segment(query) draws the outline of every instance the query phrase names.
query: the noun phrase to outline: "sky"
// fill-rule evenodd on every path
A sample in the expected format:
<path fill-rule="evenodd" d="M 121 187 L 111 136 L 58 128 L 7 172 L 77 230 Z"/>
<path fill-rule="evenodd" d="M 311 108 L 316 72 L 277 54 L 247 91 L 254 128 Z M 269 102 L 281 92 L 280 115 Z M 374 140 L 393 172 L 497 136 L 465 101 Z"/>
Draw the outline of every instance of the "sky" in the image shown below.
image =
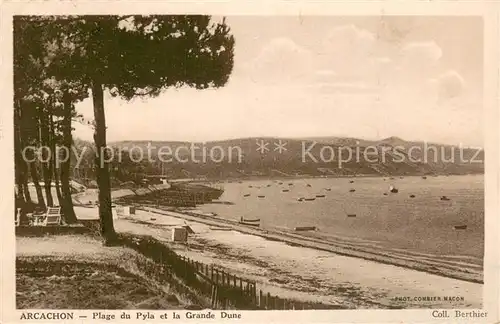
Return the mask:
<path fill-rule="evenodd" d="M 227 86 L 216 90 L 168 89 L 158 97 L 150 99 L 139 98 L 128 102 L 106 95 L 105 102 L 108 141 L 133 140 L 174 140 L 199 142 L 246 137 L 308 137 L 333 136 L 378 139 L 395 136 L 408 140 L 416 140 L 473 146 L 483 146 L 483 109 L 482 102 L 483 80 L 483 29 L 481 17 L 434 17 L 412 16 L 374 17 L 349 16 L 337 17 L 317 16 L 287 17 L 265 16 L 229 16 L 226 20 L 235 38 L 235 55 L 233 71 Z M 88 99 L 76 105 L 77 111 L 89 120 L 93 119 L 92 101 Z M 92 141 L 92 128 L 75 123 L 75 136 Z"/>

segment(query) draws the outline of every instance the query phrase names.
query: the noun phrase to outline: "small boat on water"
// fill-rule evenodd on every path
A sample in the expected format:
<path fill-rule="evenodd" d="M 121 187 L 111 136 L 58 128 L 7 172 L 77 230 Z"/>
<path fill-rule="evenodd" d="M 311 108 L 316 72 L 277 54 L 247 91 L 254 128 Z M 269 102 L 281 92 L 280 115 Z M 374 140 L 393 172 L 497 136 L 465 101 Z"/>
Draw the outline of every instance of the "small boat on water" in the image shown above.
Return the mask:
<path fill-rule="evenodd" d="M 212 226 L 214 227 L 209 227 L 210 230 L 219 231 L 230 231 L 233 229 L 229 227 L 224 227 Z"/>
<path fill-rule="evenodd" d="M 244 197 L 249 197 L 251 195 L 249 194 L 245 194 Z"/>
<path fill-rule="evenodd" d="M 415 195 L 411 194 L 413 195 L 408 196 L 411 198 L 415 198 Z"/>
<path fill-rule="evenodd" d="M 269 184 L 265 187 L 271 187 L 271 184 Z"/>
<path fill-rule="evenodd" d="M 277 183 L 280 185 L 281 185 L 284 183 L 282 182 Z"/>
<path fill-rule="evenodd" d="M 354 180 L 350 180 L 349 183 L 354 183 Z"/>
<path fill-rule="evenodd" d="M 239 223 L 245 225 L 252 226 L 256 226 L 256 227 L 260 226 L 260 219 L 246 219 L 242 217 L 241 216 Z"/>
<path fill-rule="evenodd" d="M 357 190 L 354 189 L 350 189 L 349 192 L 355 192 Z"/>
<path fill-rule="evenodd" d="M 311 187 L 311 185 L 309 184 L 305 185 L 308 187 Z"/>
<path fill-rule="evenodd" d="M 383 193 L 383 195 L 387 196 L 389 194 L 387 193 Z"/>
<path fill-rule="evenodd" d="M 313 201 L 317 198 L 304 198 L 305 201 Z"/>
<path fill-rule="evenodd" d="M 422 179 L 427 179 L 427 177 L 426 176 L 422 176 Z"/>
<path fill-rule="evenodd" d="M 314 226 L 303 226 L 299 227 L 295 227 L 294 230 L 297 231 L 315 231 L 316 229 L 316 227 Z"/>
<path fill-rule="evenodd" d="M 442 201 L 448 201 L 451 199 L 446 196 L 443 196 L 439 199 Z"/>
<path fill-rule="evenodd" d="M 297 201 L 301 202 L 304 201 L 305 198 L 301 197 L 296 199 L 298 200 Z"/>
<path fill-rule="evenodd" d="M 288 186 L 292 186 L 293 184 L 294 183 L 289 183 Z"/>
<path fill-rule="evenodd" d="M 316 198 L 322 198 L 326 196 L 321 194 L 320 195 L 316 195 Z"/>
<path fill-rule="evenodd" d="M 356 214 L 347 214 L 347 217 L 356 217 Z"/>
<path fill-rule="evenodd" d="M 263 195 L 258 195 L 258 198 L 265 198 L 265 196 Z"/>
<path fill-rule="evenodd" d="M 251 185 L 249 185 L 248 188 L 253 188 L 253 186 Z"/>
<path fill-rule="evenodd" d="M 390 185 L 389 190 L 391 193 L 398 193 L 399 190 L 395 187 L 392 185 Z"/>
<path fill-rule="evenodd" d="M 455 225 L 454 228 L 456 230 L 463 230 L 467 229 L 467 225 Z"/>
<path fill-rule="evenodd" d="M 289 192 L 289 190 L 287 189 L 283 189 L 282 192 Z"/>

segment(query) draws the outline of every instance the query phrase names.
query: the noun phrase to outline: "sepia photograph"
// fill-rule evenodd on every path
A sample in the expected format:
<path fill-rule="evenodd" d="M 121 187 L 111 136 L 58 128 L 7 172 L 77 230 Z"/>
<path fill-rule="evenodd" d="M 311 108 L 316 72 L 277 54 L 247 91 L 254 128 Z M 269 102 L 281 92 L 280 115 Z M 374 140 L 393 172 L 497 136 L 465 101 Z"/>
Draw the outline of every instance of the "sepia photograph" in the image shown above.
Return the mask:
<path fill-rule="evenodd" d="M 240 311 L 371 310 L 429 310 L 429 318 L 445 320 L 485 320 L 486 173 L 486 123 L 490 117 L 485 115 L 485 21 L 480 15 L 224 15 L 201 14 L 65 15 L 14 15 L 12 19 L 13 133 L 13 182 L 6 183 L 6 198 L 15 200 L 10 222 L 15 230 L 15 304 L 22 320 L 73 320 L 70 310 L 92 310 L 87 320 L 111 320 L 108 310 L 139 310 L 136 320 L 160 319 L 150 311 L 176 311 L 168 318 L 195 319 L 213 318 L 242 319 Z M 49 310 L 52 317 L 28 311 Z"/>

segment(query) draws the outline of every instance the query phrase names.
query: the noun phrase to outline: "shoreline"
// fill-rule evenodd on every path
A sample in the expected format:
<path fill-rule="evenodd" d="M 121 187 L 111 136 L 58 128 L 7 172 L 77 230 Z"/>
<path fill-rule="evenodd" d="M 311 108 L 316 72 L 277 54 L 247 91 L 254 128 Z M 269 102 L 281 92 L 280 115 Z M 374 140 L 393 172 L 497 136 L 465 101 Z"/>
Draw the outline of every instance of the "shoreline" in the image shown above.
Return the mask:
<path fill-rule="evenodd" d="M 229 220 L 212 216 L 184 211 L 174 211 L 150 207 L 136 206 L 137 209 L 161 215 L 179 218 L 187 221 L 194 222 L 217 227 L 221 227 L 221 221 L 225 226 L 229 226 L 231 230 L 250 235 L 258 236 L 271 241 L 283 242 L 292 246 L 296 246 L 328 252 L 348 257 L 353 257 L 399 267 L 420 271 L 453 279 L 461 280 L 473 283 L 483 284 L 483 271 L 474 265 L 470 264 L 463 264 L 445 260 L 437 261 L 427 261 L 423 259 L 418 260 L 417 255 L 409 252 L 397 254 L 388 252 L 384 249 L 368 248 L 356 244 L 352 242 L 326 242 L 318 239 L 281 231 L 248 227 Z M 462 270 L 468 266 L 468 269 Z"/>
<path fill-rule="evenodd" d="M 426 173 L 418 174 L 390 174 L 386 175 L 378 174 L 356 174 L 344 175 L 340 174 L 336 175 L 305 175 L 273 176 L 246 176 L 236 177 L 214 178 L 199 179 L 187 182 L 193 182 L 210 183 L 214 182 L 225 183 L 229 183 L 241 181 L 263 181 L 290 180 L 313 179 L 326 179 L 349 178 L 389 178 L 393 177 L 395 181 L 401 177 L 420 177 L 424 176 L 429 177 L 439 177 L 462 176 L 476 176 L 480 175 L 484 176 L 485 172 L 477 172 L 479 173 L 447 174 L 430 174 Z M 182 179 L 171 179 L 174 181 L 184 180 Z"/>
<path fill-rule="evenodd" d="M 352 257 L 375 262 L 382 264 L 390 265 L 469 282 L 483 284 L 483 262 L 482 258 L 465 255 L 442 255 L 382 246 L 374 242 L 336 235 L 325 237 L 323 233 L 296 232 L 291 229 L 281 228 L 263 228 L 247 226 L 240 224 L 236 221 L 188 209 L 169 207 L 160 208 L 154 205 L 130 203 L 139 209 L 158 214 L 216 227 L 225 227 L 238 232 L 263 238 L 270 241 L 282 242 L 292 246 L 296 246 L 328 252 L 347 257 Z M 113 199 L 130 197 L 146 195 L 151 192 L 165 190 L 163 184 L 134 190 L 124 189 L 112 192 Z"/>
<path fill-rule="evenodd" d="M 460 308 L 481 307 L 483 284 L 459 280 L 436 274 L 350 256 L 345 256 L 314 247 L 310 248 L 297 244 L 291 244 L 279 239 L 273 240 L 254 233 L 245 233 L 234 228 L 218 222 L 169 211 L 160 211 L 161 214 L 137 208 L 135 215 L 118 217 L 115 222 L 116 232 L 152 236 L 179 254 L 205 264 L 211 264 L 234 275 L 257 282 L 258 288 L 284 298 L 335 305 L 342 305 L 348 308 L 420 308 L 424 307 L 441 308 Z M 189 238 L 187 243 L 176 243 L 171 241 L 172 229 L 177 226 L 190 226 L 194 232 Z M 98 209 L 77 207 L 77 215 L 80 220 L 98 220 Z M 401 296 L 433 296 L 441 298 L 441 302 L 428 304 L 418 300 L 412 301 L 397 299 Z M 458 296 L 463 299 L 450 302 L 442 299 L 447 296 Z"/>

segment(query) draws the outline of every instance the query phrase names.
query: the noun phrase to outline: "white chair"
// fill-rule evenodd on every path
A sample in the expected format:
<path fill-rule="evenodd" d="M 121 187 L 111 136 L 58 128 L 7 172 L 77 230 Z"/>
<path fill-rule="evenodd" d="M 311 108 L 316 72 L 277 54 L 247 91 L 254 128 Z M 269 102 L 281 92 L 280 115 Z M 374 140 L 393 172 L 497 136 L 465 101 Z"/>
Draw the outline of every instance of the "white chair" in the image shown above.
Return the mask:
<path fill-rule="evenodd" d="M 61 207 L 48 207 L 47 210 L 43 224 L 43 226 L 56 225 L 61 225 L 62 220 L 61 213 Z"/>
<path fill-rule="evenodd" d="M 17 211 L 15 221 L 15 225 L 16 227 L 20 225 L 21 212 L 21 208 L 17 208 Z"/>

